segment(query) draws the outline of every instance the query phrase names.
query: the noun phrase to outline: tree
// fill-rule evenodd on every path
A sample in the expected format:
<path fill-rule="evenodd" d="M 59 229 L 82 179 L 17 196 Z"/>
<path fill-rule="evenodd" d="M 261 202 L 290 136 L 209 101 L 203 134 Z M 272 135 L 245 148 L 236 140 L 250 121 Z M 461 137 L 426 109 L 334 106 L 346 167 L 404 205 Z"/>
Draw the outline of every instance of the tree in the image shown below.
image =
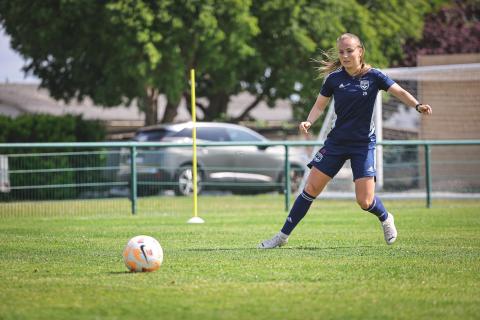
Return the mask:
<path fill-rule="evenodd" d="M 0 2 L 0 21 L 12 38 L 12 47 L 29 60 L 25 69 L 41 78 L 41 86 L 47 88 L 55 99 L 82 99 L 89 96 L 98 104 L 109 106 L 137 101 L 146 114 L 146 124 L 157 124 L 158 95 L 165 94 L 168 102 L 160 121 L 169 122 L 176 116 L 179 103 L 183 97 L 189 101 L 190 92 L 188 81 L 190 68 L 196 68 L 200 115 L 205 120 L 241 120 L 262 100 L 272 106 L 277 98 L 290 98 L 297 104 L 296 113 L 305 113 L 315 98 L 321 83 L 316 74 L 312 60 L 320 55 L 320 51 L 333 47 L 339 34 L 349 31 L 358 34 L 367 46 L 368 60 L 379 66 L 387 65 L 388 61 L 400 57 L 404 40 L 409 37 L 418 36 L 422 26 L 423 16 L 431 7 L 422 0 L 413 0 L 405 4 L 394 1 L 370 0 L 366 1 L 296 0 L 266 0 L 262 1 L 242 0 L 207 0 L 189 1 L 163 0 L 73 1 L 69 0 L 39 1 L 18 0 Z M 239 118 L 231 119 L 226 118 L 226 110 L 230 97 L 242 91 L 252 92 L 256 99 Z"/>
<path fill-rule="evenodd" d="M 256 98 L 235 121 L 242 120 L 261 101 L 266 101 L 270 106 L 274 105 L 276 99 L 283 98 L 291 99 L 294 103 L 297 117 L 304 117 L 313 101 L 318 93 L 321 82 L 316 73 L 312 59 L 318 57 L 321 51 L 334 47 L 337 37 L 344 32 L 352 32 L 358 34 L 365 42 L 368 53 L 367 57 L 370 62 L 378 66 L 387 66 L 388 62 L 402 56 L 402 44 L 408 37 L 420 35 L 424 13 L 432 9 L 432 6 L 421 0 L 410 1 L 406 4 L 395 1 L 357 1 L 353 0 L 335 1 L 321 1 L 289 0 L 281 1 L 253 1 L 251 12 L 257 18 L 260 31 L 254 38 L 254 47 L 257 53 L 239 73 L 242 89 L 251 92 Z"/>
<path fill-rule="evenodd" d="M 237 73 L 247 63 L 249 58 L 256 54 L 250 43 L 252 38 L 258 31 L 256 19 L 250 15 L 249 9 L 252 3 L 248 0 L 238 1 L 234 0 L 227 1 L 186 1 L 179 5 L 177 1 L 168 8 L 170 18 L 165 20 L 160 27 L 164 32 L 164 41 L 161 47 L 166 56 L 162 61 L 159 67 L 159 72 L 163 75 L 159 84 L 161 91 L 166 94 L 168 102 L 162 122 L 171 122 L 176 114 L 179 102 L 183 96 L 190 102 L 190 94 L 188 83 L 190 69 L 195 68 L 197 72 L 198 93 L 207 98 L 208 105 L 196 104 L 202 111 L 204 120 L 212 120 L 221 116 L 232 92 L 238 92 L 239 84 Z"/>
<path fill-rule="evenodd" d="M 443 6 L 439 11 L 432 12 L 426 16 L 423 32 L 421 39 L 416 39 L 412 38 L 408 39 L 404 46 L 405 58 L 398 62 L 397 66 L 416 66 L 417 59 L 417 55 L 422 54 L 443 54 L 466 53 L 476 53 L 480 52 L 480 2 L 474 0 L 462 1 L 456 0 Z"/>
<path fill-rule="evenodd" d="M 311 62 L 311 58 L 320 58 L 320 52 L 336 46 L 336 39 L 341 33 L 350 32 L 359 35 L 366 48 L 366 60 L 375 67 L 386 67 L 403 55 L 402 44 L 410 37 L 419 37 L 423 26 L 423 17 L 425 13 L 430 12 L 434 6 L 422 0 L 414 0 L 406 2 L 375 0 L 357 1 L 353 0 L 335 1 L 309 1 L 307 5 L 301 6 L 300 21 L 299 25 L 307 31 L 304 32 L 317 46 L 303 55 L 294 54 L 290 60 L 286 60 L 291 67 L 297 71 L 292 78 L 296 79 L 293 92 L 298 99 L 294 100 L 294 113 L 296 118 L 302 119 L 306 117 L 318 94 L 323 79 L 319 78 L 314 68 L 316 64 Z M 294 57 L 301 57 L 299 61 Z"/>
<path fill-rule="evenodd" d="M 151 1 L 122 0 L 113 2 L 101 1 L 86 2 L 65 0 L 31 2 L 26 0 L 0 2 L 0 21 L 12 38 L 12 47 L 28 60 L 25 70 L 34 74 L 42 80 L 40 86 L 48 89 L 54 98 L 66 100 L 76 99 L 81 100 L 88 96 L 97 104 L 112 106 L 136 100 L 146 113 L 146 125 L 157 123 L 157 99 L 162 92 L 168 98 L 167 119 L 173 119 L 172 108 L 176 108 L 181 97 L 188 89 L 189 69 L 197 66 L 204 70 L 204 77 L 208 77 L 208 72 L 221 75 L 222 82 L 215 86 L 232 87 L 236 69 L 242 60 L 255 53 L 248 43 L 249 38 L 257 32 L 255 21 L 249 14 L 250 0 L 227 0 L 218 2 L 213 0 L 195 1 L 177 1 L 173 0 Z"/>

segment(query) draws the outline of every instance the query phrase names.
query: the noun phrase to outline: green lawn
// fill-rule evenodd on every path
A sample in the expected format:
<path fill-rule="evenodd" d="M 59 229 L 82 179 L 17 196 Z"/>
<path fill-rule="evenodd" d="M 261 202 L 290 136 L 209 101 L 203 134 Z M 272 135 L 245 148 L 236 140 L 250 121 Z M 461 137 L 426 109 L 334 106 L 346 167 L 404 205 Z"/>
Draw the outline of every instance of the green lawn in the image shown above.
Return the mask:
<path fill-rule="evenodd" d="M 380 225 L 375 218 L 359 209 L 353 201 L 335 201 L 317 200 L 308 214 L 293 234 L 287 247 L 264 251 L 255 248 L 259 241 L 274 234 L 281 226 L 285 217 L 283 198 L 269 195 L 253 197 L 199 197 L 200 215 L 207 222 L 203 225 L 185 224 L 190 216 L 190 199 L 175 198 L 176 204 L 165 211 L 142 213 L 141 209 L 150 199 L 142 199 L 138 216 L 132 216 L 124 212 L 115 214 L 96 212 L 92 208 L 102 208 L 101 201 L 85 201 L 75 205 L 79 213 L 74 215 L 60 214 L 51 202 L 51 214 L 38 217 L 25 213 L 14 216 L 0 213 L 0 319 L 304 319 L 478 319 L 480 314 L 480 201 L 435 201 L 433 209 L 425 209 L 422 201 L 384 201 L 393 213 L 400 236 L 394 246 L 386 246 Z M 152 273 L 129 273 L 123 264 L 121 253 L 129 238 L 141 234 L 151 235 L 160 241 L 164 249 L 164 263 L 159 271 Z"/>

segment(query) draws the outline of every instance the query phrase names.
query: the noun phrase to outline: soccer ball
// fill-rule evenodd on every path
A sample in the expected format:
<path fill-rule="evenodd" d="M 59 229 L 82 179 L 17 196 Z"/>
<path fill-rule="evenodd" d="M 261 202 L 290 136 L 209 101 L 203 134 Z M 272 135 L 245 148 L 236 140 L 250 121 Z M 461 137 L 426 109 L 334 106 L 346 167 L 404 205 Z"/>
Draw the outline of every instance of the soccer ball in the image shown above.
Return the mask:
<path fill-rule="evenodd" d="M 131 272 L 151 272 L 159 269 L 163 261 L 163 249 L 157 240 L 152 237 L 144 235 L 140 235 L 134 237 L 129 240 L 123 252 L 124 263 Z"/>

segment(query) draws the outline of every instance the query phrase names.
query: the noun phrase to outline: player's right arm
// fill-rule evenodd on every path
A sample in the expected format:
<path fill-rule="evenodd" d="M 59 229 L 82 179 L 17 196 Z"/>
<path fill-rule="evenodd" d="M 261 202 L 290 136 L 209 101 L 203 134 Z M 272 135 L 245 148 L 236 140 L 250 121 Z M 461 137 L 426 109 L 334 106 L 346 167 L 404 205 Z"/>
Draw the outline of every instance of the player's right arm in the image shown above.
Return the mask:
<path fill-rule="evenodd" d="M 307 120 L 300 123 L 299 128 L 301 132 L 307 134 L 309 129 L 316 120 L 318 119 L 325 109 L 330 99 L 330 97 L 326 97 L 321 94 L 319 94 L 313 106 L 308 115 Z"/>

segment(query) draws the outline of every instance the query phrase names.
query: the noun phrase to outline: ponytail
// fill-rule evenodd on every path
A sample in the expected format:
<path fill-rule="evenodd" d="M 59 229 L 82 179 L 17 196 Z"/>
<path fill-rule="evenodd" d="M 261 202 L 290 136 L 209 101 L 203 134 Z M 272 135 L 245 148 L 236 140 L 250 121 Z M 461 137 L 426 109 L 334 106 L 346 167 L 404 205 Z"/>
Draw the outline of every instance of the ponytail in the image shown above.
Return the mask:
<path fill-rule="evenodd" d="M 338 52 L 337 48 L 332 48 L 327 51 L 322 51 L 323 59 L 313 61 L 321 64 L 321 66 L 315 68 L 319 73 L 319 78 L 325 78 L 329 74 L 334 71 L 342 67 L 340 60 L 338 56 Z M 371 69 L 371 65 L 367 64 L 364 59 L 365 53 L 365 48 L 361 41 L 359 37 L 351 33 L 345 33 L 337 38 L 337 45 L 340 40 L 347 38 L 352 38 L 357 40 L 359 46 L 363 49 L 361 57 L 360 58 L 361 66 L 360 70 L 353 76 L 362 76 Z"/>
<path fill-rule="evenodd" d="M 315 60 L 313 61 L 322 65 L 318 67 L 316 67 L 316 69 L 319 73 L 319 78 L 324 78 L 329 74 L 334 71 L 340 68 L 341 68 L 341 62 L 340 62 L 336 48 L 332 48 L 327 51 L 322 51 L 322 53 L 323 59 L 319 60 Z"/>

